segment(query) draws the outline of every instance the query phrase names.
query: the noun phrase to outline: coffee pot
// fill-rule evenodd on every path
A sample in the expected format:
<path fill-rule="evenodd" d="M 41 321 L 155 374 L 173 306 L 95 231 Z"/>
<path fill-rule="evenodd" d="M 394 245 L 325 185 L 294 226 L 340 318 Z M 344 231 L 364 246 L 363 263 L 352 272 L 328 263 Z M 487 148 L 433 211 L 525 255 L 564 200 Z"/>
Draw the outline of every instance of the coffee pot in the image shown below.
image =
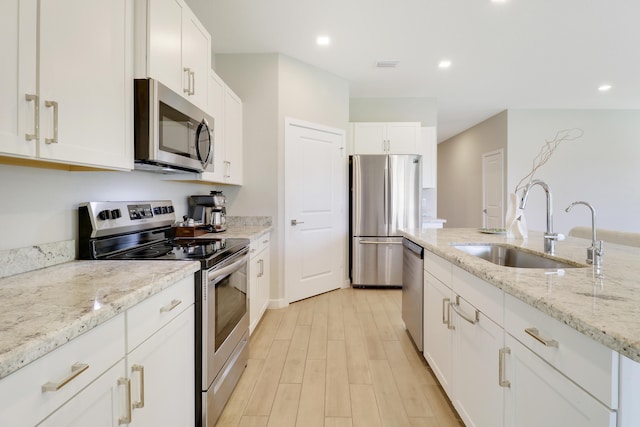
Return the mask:
<path fill-rule="evenodd" d="M 195 195 L 189 196 L 189 217 L 193 219 L 196 223 L 200 223 L 211 226 L 213 232 L 222 232 L 226 230 L 226 198 L 221 191 L 211 191 L 209 195 Z"/>

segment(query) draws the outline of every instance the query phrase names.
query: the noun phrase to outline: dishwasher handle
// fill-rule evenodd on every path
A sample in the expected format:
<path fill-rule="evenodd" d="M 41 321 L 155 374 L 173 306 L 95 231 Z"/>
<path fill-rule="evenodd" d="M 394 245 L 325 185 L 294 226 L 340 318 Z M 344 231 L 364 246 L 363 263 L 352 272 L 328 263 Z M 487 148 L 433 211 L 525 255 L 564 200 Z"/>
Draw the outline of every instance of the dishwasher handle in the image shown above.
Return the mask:
<path fill-rule="evenodd" d="M 402 243 L 404 248 L 412 253 L 417 257 L 420 259 L 424 259 L 424 248 L 421 246 L 406 238 L 403 238 L 403 243 Z"/>

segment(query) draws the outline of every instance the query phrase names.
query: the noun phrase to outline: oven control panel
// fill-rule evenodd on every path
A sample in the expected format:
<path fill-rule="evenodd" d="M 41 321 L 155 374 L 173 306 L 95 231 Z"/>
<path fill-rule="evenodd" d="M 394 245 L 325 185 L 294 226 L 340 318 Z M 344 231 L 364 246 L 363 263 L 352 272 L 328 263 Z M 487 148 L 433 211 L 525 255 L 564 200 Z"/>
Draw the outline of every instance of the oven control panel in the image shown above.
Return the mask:
<path fill-rule="evenodd" d="M 155 228 L 171 225 L 175 223 L 175 210 L 171 200 L 153 201 L 91 202 L 80 204 L 80 213 L 86 216 L 86 220 L 90 225 L 92 237 L 98 237 L 103 235 L 116 234 Z"/>

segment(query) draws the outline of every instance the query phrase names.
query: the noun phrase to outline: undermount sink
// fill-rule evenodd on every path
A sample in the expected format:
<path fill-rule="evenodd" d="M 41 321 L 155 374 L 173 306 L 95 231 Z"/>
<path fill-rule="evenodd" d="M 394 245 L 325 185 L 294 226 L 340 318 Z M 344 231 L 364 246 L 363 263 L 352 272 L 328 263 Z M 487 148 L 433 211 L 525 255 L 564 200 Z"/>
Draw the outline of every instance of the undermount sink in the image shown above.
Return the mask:
<path fill-rule="evenodd" d="M 470 243 L 463 243 L 459 244 L 452 244 L 451 246 L 468 254 L 472 255 L 501 266 L 521 268 L 556 269 L 585 267 L 585 265 L 566 260 L 560 260 L 556 258 L 550 258 L 540 254 L 516 247 L 502 244 Z"/>

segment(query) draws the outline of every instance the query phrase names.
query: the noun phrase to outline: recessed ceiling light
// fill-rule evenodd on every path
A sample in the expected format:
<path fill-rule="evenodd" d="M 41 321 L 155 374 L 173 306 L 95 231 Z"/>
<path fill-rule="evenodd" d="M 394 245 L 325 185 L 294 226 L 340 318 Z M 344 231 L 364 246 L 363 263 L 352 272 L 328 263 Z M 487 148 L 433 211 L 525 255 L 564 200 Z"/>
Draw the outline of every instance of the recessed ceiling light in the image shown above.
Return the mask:
<path fill-rule="evenodd" d="M 317 44 L 321 46 L 325 46 L 330 44 L 330 38 L 327 36 L 318 36 L 317 39 Z"/>
<path fill-rule="evenodd" d="M 604 84 L 600 86 L 599 85 L 598 90 L 602 92 L 606 92 L 610 90 L 613 87 L 609 84 Z"/>
<path fill-rule="evenodd" d="M 446 69 L 450 67 L 452 63 L 451 62 L 450 60 L 444 59 L 446 60 L 441 60 L 438 65 L 438 67 L 442 69 Z"/>

